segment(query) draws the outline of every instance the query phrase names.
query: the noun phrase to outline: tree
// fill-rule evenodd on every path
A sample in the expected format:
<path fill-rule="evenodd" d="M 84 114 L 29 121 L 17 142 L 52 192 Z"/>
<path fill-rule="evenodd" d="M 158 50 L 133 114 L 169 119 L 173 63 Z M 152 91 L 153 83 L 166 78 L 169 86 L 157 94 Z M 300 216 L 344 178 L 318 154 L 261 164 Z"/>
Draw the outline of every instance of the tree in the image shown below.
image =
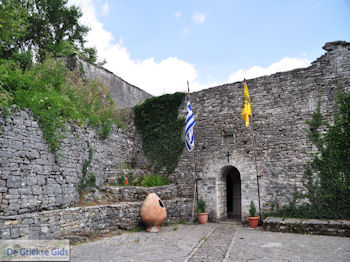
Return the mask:
<path fill-rule="evenodd" d="M 45 57 L 47 51 L 55 55 L 67 55 L 67 51 L 74 51 L 83 50 L 85 42 L 86 42 L 84 38 L 88 31 L 88 27 L 80 24 L 78 20 L 82 15 L 82 13 L 78 7 L 74 6 L 67 7 L 67 0 L 24 0 L 24 7 L 29 11 L 28 23 L 29 21 L 28 32 L 25 41 L 29 47 L 37 51 L 38 60 L 42 61 Z"/>
<path fill-rule="evenodd" d="M 309 178 L 307 186 L 308 190 L 308 197 L 312 205 L 319 210 L 319 216 L 329 218 L 350 218 L 350 94 L 339 92 L 336 100 L 334 118 L 334 122 L 332 125 L 323 122 L 319 104 L 317 109 L 314 114 L 312 121 L 309 122 L 310 128 L 310 137 L 317 147 L 318 151 L 310 165 L 307 174 Z M 322 124 L 328 125 L 328 129 L 326 133 L 322 135 L 318 130 Z M 311 174 L 317 174 L 318 180 L 314 181 Z"/>
<path fill-rule="evenodd" d="M 24 38 L 27 32 L 28 24 L 28 12 L 22 8 L 20 1 L 12 0 L 1 0 L 0 3 L 0 57 L 7 59 L 11 57 L 14 53 L 18 53 L 23 47 Z"/>
<path fill-rule="evenodd" d="M 36 56 L 38 61 L 42 62 L 49 53 L 55 56 L 68 55 L 74 52 L 84 56 L 92 63 L 96 63 L 96 50 L 93 48 L 85 48 L 85 37 L 90 28 L 79 23 L 79 19 L 82 15 L 81 10 L 75 6 L 67 6 L 67 0 L 0 0 L 0 46 L 2 50 L 0 56 L 7 59 L 14 54 L 18 53 L 22 54 L 28 51 Z"/>

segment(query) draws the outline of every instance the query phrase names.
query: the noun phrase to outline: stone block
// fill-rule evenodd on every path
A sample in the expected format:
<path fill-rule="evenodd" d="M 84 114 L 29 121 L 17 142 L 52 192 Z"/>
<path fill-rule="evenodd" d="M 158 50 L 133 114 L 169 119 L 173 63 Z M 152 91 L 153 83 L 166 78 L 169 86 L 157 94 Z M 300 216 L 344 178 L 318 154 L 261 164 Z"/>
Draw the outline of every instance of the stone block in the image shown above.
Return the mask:
<path fill-rule="evenodd" d="M 0 178 L 0 189 L 2 187 L 6 187 L 6 181 L 5 180 L 1 180 Z M 1 176 L 1 172 L 0 170 L 0 174 Z"/>
<path fill-rule="evenodd" d="M 31 188 L 19 188 L 18 191 L 19 194 L 27 195 L 31 195 L 32 193 L 32 192 Z"/>
<path fill-rule="evenodd" d="M 17 188 L 21 187 L 21 178 L 20 176 L 16 176 L 10 175 L 7 179 L 7 187 L 10 188 Z"/>
<path fill-rule="evenodd" d="M 38 186 L 33 186 L 32 189 L 32 194 L 35 195 L 41 195 L 42 193 L 42 187 L 37 185 Z"/>
<path fill-rule="evenodd" d="M 19 228 L 11 228 L 10 233 L 11 231 L 11 239 L 15 239 L 19 237 L 20 235 Z"/>
<path fill-rule="evenodd" d="M 15 189 L 11 188 L 8 190 L 8 194 L 13 194 L 18 195 L 19 193 L 18 189 Z"/>
<path fill-rule="evenodd" d="M 0 229 L 0 238 L 3 240 L 7 240 L 11 239 L 11 235 L 10 230 L 9 228 L 3 228 L 5 229 Z"/>
<path fill-rule="evenodd" d="M 32 186 L 37 185 L 37 177 L 35 176 L 30 176 L 26 178 L 26 185 L 28 186 Z"/>
<path fill-rule="evenodd" d="M 42 175 L 37 175 L 37 184 L 40 185 L 45 185 L 46 183 L 46 177 Z"/>
<path fill-rule="evenodd" d="M 8 209 L 10 211 L 18 211 L 20 209 L 20 205 L 18 204 L 9 204 Z"/>

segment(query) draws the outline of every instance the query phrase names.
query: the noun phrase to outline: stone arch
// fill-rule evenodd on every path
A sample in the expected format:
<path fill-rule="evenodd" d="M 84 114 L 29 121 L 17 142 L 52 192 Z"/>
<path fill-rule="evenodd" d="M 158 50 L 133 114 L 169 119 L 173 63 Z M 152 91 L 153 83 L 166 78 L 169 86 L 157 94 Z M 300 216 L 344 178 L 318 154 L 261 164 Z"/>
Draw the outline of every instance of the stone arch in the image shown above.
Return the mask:
<path fill-rule="evenodd" d="M 202 196 L 207 203 L 207 208 L 209 212 L 209 217 L 211 221 L 219 221 L 227 218 L 227 214 L 226 183 L 226 176 L 223 175 L 228 169 L 235 168 L 240 172 L 241 186 L 241 220 L 245 219 L 248 215 L 249 206 L 250 200 L 256 201 L 257 199 L 256 173 L 254 163 L 251 159 L 234 151 L 231 151 L 231 156 L 228 163 L 224 152 L 215 154 L 213 157 L 208 159 L 203 167 L 203 173 L 199 176 L 203 179 L 198 182 L 198 186 L 199 196 Z M 222 158 L 218 158 L 218 156 L 223 156 Z"/>
<path fill-rule="evenodd" d="M 241 220 L 242 216 L 241 203 L 241 176 L 239 171 L 236 167 L 231 165 L 227 165 L 222 168 L 220 172 L 219 181 L 219 185 L 222 185 L 217 189 L 222 192 L 219 192 L 219 199 L 221 209 L 219 213 L 220 218 L 233 218 Z"/>

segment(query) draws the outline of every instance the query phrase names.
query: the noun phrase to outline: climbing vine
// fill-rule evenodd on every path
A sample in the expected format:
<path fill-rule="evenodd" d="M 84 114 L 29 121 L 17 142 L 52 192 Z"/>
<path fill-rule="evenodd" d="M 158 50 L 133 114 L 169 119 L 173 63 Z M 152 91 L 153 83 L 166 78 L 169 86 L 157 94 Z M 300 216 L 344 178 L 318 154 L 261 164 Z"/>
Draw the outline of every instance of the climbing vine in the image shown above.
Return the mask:
<path fill-rule="evenodd" d="M 334 116 L 334 123 L 331 124 L 324 121 L 320 108 L 321 103 L 319 102 L 311 120 L 306 122 L 309 126 L 309 138 L 317 146 L 317 152 L 312 155 L 312 160 L 309 164 L 305 172 L 306 176 L 306 194 L 296 193 L 289 205 L 281 208 L 277 207 L 275 211 L 272 215 L 287 217 L 308 218 L 339 219 L 350 219 L 350 93 L 338 92 L 335 105 Z M 310 203 L 299 207 L 295 204 L 298 198 L 307 198 Z M 327 126 L 327 132 L 319 132 L 322 126 Z"/>
<path fill-rule="evenodd" d="M 169 95 L 169 94 L 158 97 L 149 98 L 142 104 L 138 105 L 134 108 L 135 118 L 135 125 L 141 136 L 146 156 L 157 168 L 166 167 L 168 173 L 173 172 L 177 166 L 179 159 L 184 147 L 184 143 L 182 139 L 182 135 L 186 119 L 178 117 L 178 113 L 179 107 L 184 103 L 185 93 L 177 93 Z"/>

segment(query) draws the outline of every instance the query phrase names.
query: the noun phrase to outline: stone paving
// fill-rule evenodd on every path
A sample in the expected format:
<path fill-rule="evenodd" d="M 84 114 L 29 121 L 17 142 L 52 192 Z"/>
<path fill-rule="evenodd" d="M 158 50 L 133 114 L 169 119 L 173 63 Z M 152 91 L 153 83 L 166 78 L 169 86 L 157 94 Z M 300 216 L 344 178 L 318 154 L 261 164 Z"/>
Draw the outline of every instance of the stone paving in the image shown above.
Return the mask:
<path fill-rule="evenodd" d="M 238 223 L 230 221 L 222 223 L 209 223 L 205 225 L 178 225 L 163 227 L 160 233 L 139 232 L 135 233 L 127 233 L 117 236 L 105 238 L 92 242 L 71 246 L 71 262 L 90 261 L 179 261 L 189 262 L 206 261 L 287 261 L 350 261 L 350 238 L 299 234 L 266 232 L 259 229 L 250 229 Z"/>

